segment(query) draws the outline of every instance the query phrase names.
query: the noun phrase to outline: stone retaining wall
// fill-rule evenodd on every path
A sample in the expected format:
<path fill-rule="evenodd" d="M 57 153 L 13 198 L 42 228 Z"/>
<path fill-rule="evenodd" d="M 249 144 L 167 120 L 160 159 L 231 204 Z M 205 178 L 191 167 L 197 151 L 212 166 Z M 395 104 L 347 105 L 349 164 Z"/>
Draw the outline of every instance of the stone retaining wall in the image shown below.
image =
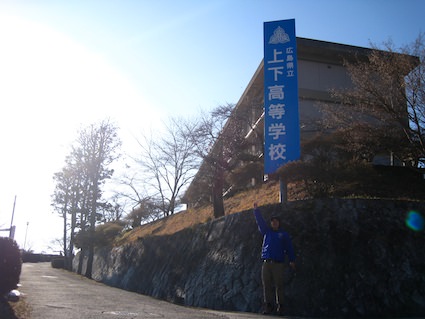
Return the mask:
<path fill-rule="evenodd" d="M 284 227 L 292 236 L 297 256 L 297 272 L 286 271 L 285 306 L 288 315 L 303 316 L 331 316 L 342 317 L 365 316 L 425 316 L 425 231 L 416 232 L 405 226 L 405 219 L 408 211 L 415 210 L 425 216 L 425 202 L 327 199 L 291 202 L 283 206 L 273 205 L 262 207 L 263 217 L 268 218 L 277 211 L 281 212 Z M 261 262 L 259 258 L 262 238 L 258 231 L 252 212 L 248 211 L 227 216 L 168 236 L 140 238 L 138 242 L 111 249 L 97 249 L 93 269 L 93 278 L 106 284 L 137 292 L 184 305 L 223 310 L 258 312 L 261 306 Z M 74 259 L 74 270 L 78 263 L 78 258 Z"/>

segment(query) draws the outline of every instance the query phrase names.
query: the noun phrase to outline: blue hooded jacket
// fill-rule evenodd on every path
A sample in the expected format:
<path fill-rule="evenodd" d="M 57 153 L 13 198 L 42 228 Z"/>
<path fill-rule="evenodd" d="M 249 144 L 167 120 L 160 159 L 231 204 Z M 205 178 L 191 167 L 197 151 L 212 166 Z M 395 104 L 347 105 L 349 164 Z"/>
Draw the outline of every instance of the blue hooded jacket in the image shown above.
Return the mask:
<path fill-rule="evenodd" d="M 262 253 L 261 257 L 263 260 L 268 259 L 278 262 L 285 262 L 285 255 L 287 255 L 290 262 L 295 262 L 295 255 L 291 239 L 288 233 L 279 228 L 277 231 L 273 231 L 272 228 L 267 225 L 261 214 L 259 209 L 257 207 L 254 212 L 259 231 L 263 236 L 263 240 Z"/>

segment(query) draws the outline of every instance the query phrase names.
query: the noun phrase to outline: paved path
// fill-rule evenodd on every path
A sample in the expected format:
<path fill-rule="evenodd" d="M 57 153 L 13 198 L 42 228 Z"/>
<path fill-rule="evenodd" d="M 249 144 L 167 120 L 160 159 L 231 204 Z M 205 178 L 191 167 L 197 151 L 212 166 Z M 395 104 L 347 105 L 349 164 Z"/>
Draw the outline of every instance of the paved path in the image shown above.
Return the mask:
<path fill-rule="evenodd" d="M 179 319 L 229 319 L 270 318 L 270 316 L 265 316 L 249 313 L 221 312 L 180 306 L 139 294 L 107 286 L 65 270 L 52 268 L 49 263 L 24 263 L 20 280 L 21 286 L 20 291 L 33 310 L 31 319 L 95 319 L 99 318 L 130 319 L 168 318 Z"/>

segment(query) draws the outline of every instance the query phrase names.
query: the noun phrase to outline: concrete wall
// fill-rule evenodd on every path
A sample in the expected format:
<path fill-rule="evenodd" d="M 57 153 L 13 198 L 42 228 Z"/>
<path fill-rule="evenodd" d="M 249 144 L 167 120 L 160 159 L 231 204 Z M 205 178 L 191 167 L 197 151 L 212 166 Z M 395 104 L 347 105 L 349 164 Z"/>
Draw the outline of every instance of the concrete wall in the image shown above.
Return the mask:
<path fill-rule="evenodd" d="M 288 315 L 305 316 L 331 316 L 342 317 L 365 316 L 425 316 L 425 259 L 424 253 L 425 231 L 415 232 L 406 227 L 405 220 L 408 211 L 415 210 L 425 216 L 425 202 L 396 202 L 392 201 L 327 199 L 321 200 L 292 202 L 285 205 L 282 210 L 279 205 L 262 207 L 263 215 L 267 218 L 276 211 L 281 211 L 284 228 L 292 235 L 297 255 L 297 273 L 286 272 L 285 308 Z M 260 257 L 261 241 L 251 210 L 232 215 L 168 236 L 141 238 L 138 242 L 110 249 L 97 249 L 92 278 L 110 285 L 190 306 L 252 312 L 259 312 L 261 304 Z M 77 265 L 77 257 L 74 263 L 75 270 Z"/>

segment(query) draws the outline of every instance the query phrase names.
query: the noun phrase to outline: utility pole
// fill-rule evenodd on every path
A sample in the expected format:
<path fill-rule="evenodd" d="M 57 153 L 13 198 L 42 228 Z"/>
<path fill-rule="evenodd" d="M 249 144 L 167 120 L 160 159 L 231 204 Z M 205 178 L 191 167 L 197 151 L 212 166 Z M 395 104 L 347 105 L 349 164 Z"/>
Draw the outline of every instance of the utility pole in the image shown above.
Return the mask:
<path fill-rule="evenodd" d="M 13 225 L 14 215 L 16 203 L 16 198 L 17 196 L 15 195 L 13 207 L 11 222 L 9 232 L 9 238 L 10 238 L 14 239 L 15 229 L 15 227 Z"/>
<path fill-rule="evenodd" d="M 10 226 L 10 228 L 2 229 L 0 229 L 0 231 L 9 231 L 9 238 L 10 238 L 14 239 L 15 231 L 16 227 L 14 225 L 13 227 L 14 214 L 16 203 L 16 195 L 15 195 L 13 208 L 11 221 Z"/>

